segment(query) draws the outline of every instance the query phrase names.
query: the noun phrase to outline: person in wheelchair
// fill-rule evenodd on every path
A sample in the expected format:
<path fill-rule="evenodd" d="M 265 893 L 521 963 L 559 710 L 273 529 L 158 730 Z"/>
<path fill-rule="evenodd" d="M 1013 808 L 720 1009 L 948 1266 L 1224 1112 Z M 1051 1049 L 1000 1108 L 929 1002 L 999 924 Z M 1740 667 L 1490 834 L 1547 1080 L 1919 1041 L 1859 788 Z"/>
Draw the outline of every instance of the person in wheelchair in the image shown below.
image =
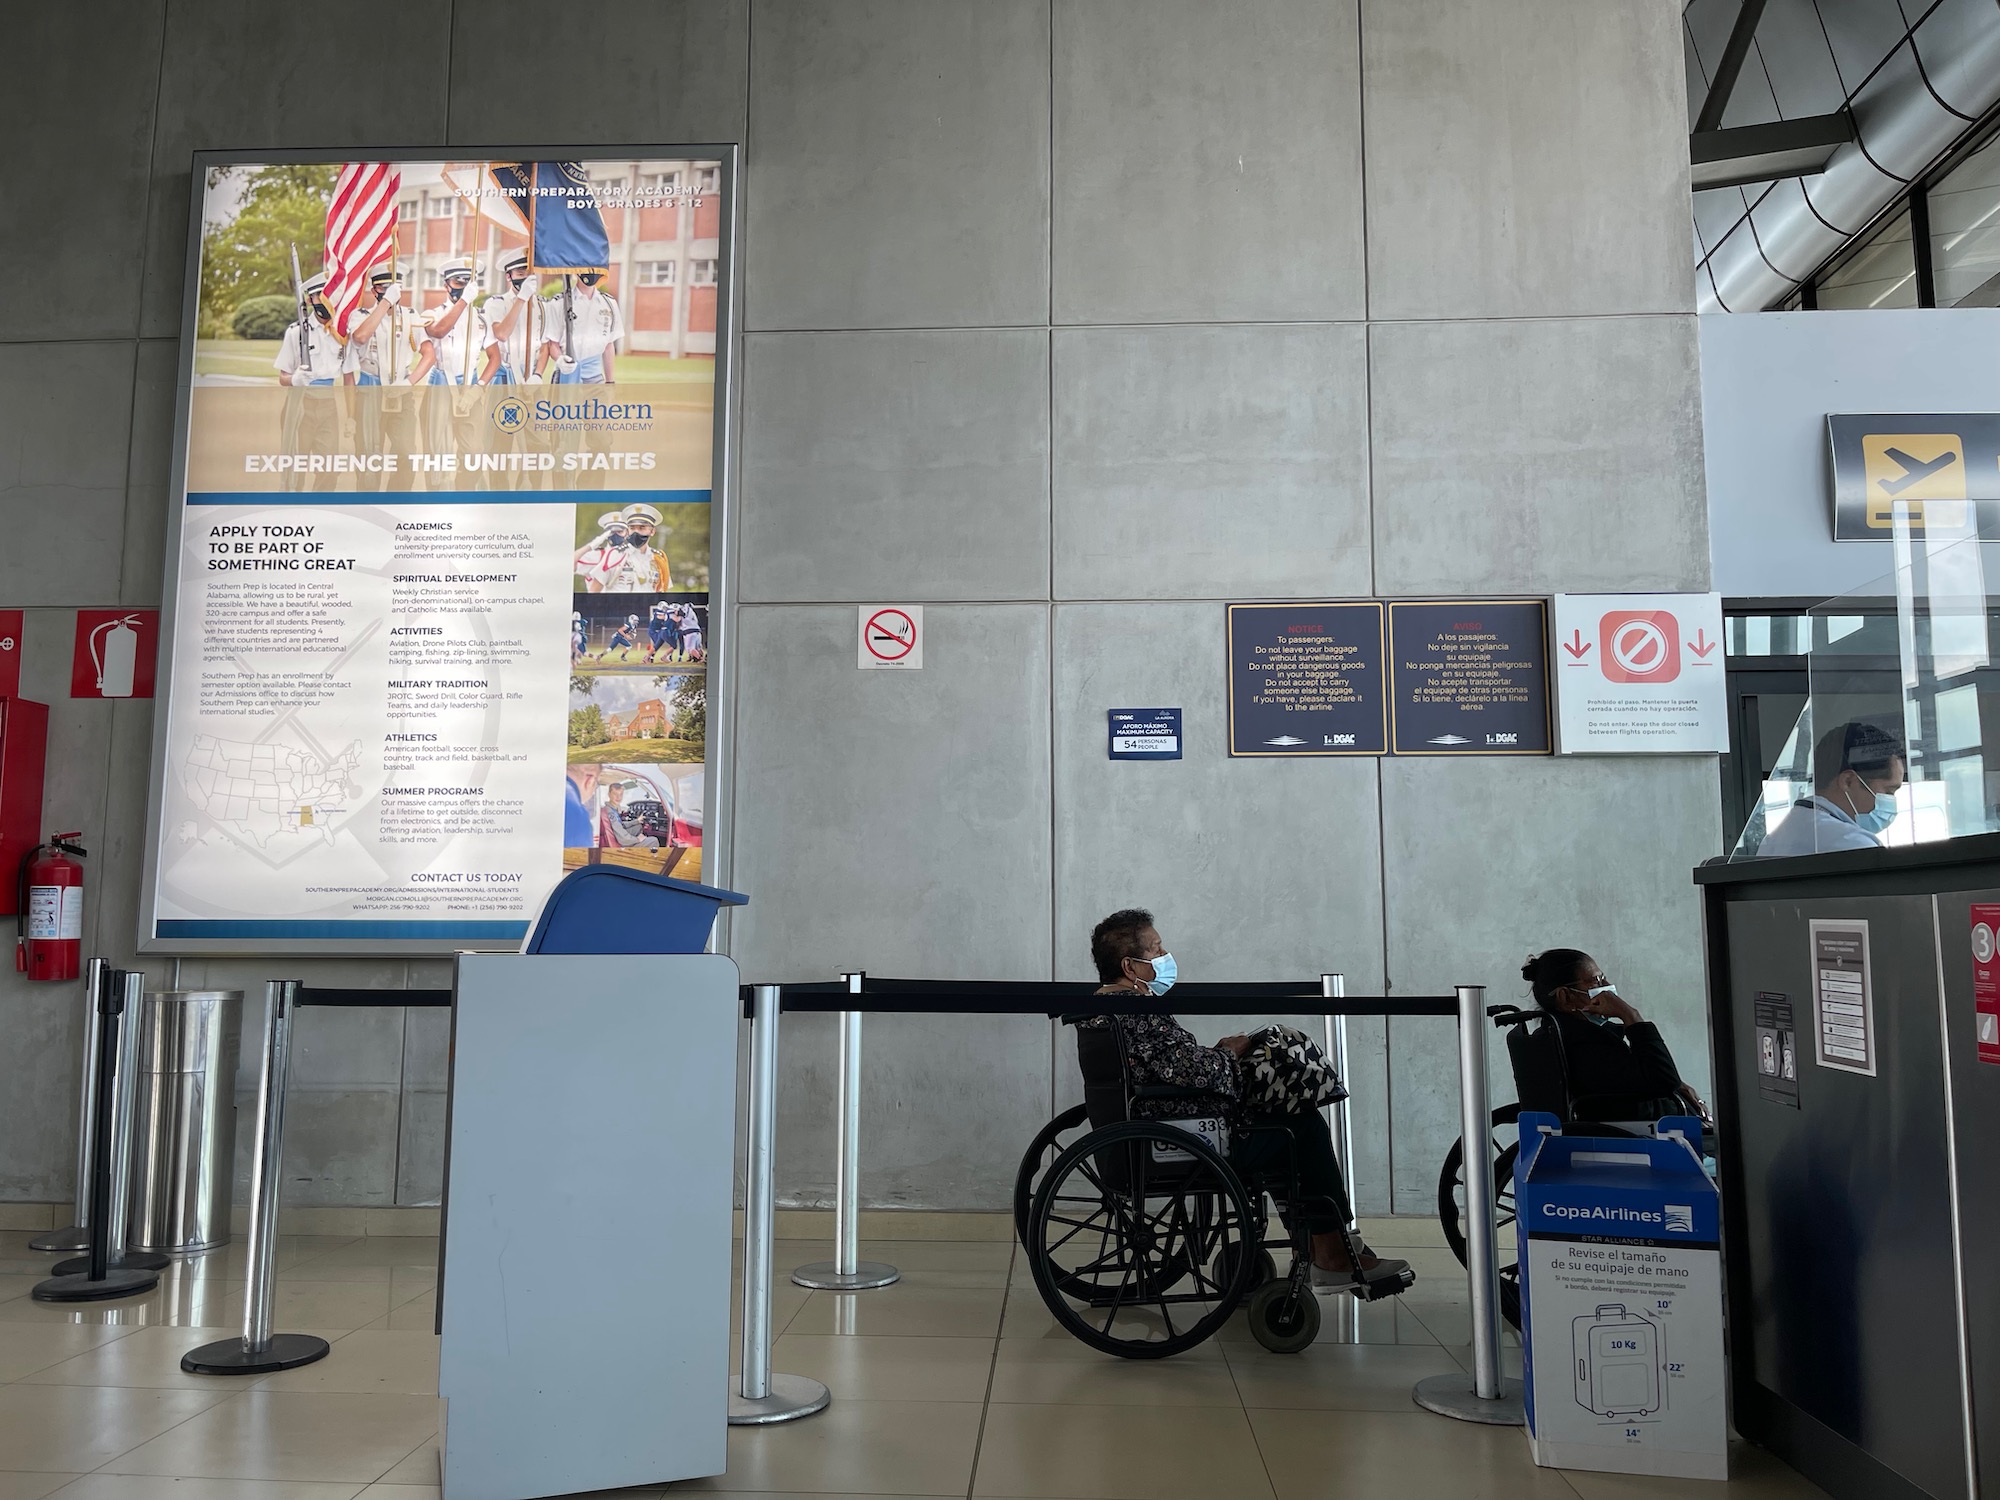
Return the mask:
<path fill-rule="evenodd" d="M 1316 1108 L 1274 1115 L 1252 1109 L 1246 1059 L 1256 1039 L 1245 1035 L 1224 1036 L 1212 1047 L 1204 1046 L 1165 1009 L 1121 1017 L 1127 1065 L 1133 1084 L 1201 1090 L 1205 1098 L 1138 1099 L 1133 1114 L 1154 1118 L 1195 1118 L 1220 1114 L 1235 1127 L 1279 1125 L 1291 1137 L 1303 1203 L 1283 1206 L 1284 1215 L 1299 1214 L 1310 1232 L 1313 1285 L 1350 1288 L 1358 1281 L 1408 1272 L 1407 1261 L 1375 1256 L 1361 1241 L 1358 1268 L 1339 1231 L 1352 1218 L 1343 1177 L 1325 1118 Z M 1091 938 L 1092 959 L 1101 982 L 1096 994 L 1167 994 L 1177 978 L 1177 966 L 1147 910 L 1125 908 L 1097 923 Z M 1234 1128 L 1229 1160 L 1241 1171 L 1252 1174 L 1279 1165 L 1288 1147 L 1279 1132 L 1267 1129 Z M 1103 1027 L 1105 1020 L 1080 1021 L 1083 1027 Z"/>
<path fill-rule="evenodd" d="M 1578 949 L 1554 948 L 1529 957 L 1521 970 L 1547 1020 L 1524 1039 L 1515 1060 L 1521 1109 L 1550 1113 L 1565 1121 L 1650 1122 L 1672 1115 L 1696 1114 L 1706 1126 L 1713 1123 L 1707 1105 L 1682 1078 L 1666 1042 L 1636 1008 L 1618 994 L 1598 961 Z"/>

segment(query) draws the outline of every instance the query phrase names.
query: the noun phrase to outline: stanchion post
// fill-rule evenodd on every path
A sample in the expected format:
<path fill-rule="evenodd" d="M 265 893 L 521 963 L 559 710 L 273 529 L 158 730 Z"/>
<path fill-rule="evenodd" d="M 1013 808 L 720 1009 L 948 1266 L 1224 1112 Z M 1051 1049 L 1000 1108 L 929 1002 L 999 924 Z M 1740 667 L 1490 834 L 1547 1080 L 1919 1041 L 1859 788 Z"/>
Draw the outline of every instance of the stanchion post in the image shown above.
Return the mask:
<path fill-rule="evenodd" d="M 111 1147 L 108 1196 L 103 1212 L 107 1227 L 108 1266 L 113 1269 L 162 1270 L 172 1264 L 171 1256 L 130 1247 L 130 1203 L 133 1176 L 132 1163 L 141 1043 L 141 1021 L 145 979 L 144 972 L 106 969 L 106 982 L 118 991 L 120 1019 L 115 1045 L 116 1065 L 108 1116 Z M 55 1264 L 54 1271 L 57 1276 L 85 1272 L 93 1265 L 89 1254 Z"/>
<path fill-rule="evenodd" d="M 1467 1243 L 1466 1262 L 1471 1318 L 1474 1368 L 1469 1389 L 1464 1375 L 1435 1375 L 1417 1383 L 1413 1395 L 1419 1406 L 1456 1419 L 1496 1425 L 1520 1425 L 1525 1419 L 1520 1381 L 1503 1377 L 1500 1369 L 1498 1287 L 1495 1251 L 1495 1198 L 1489 1151 L 1491 1120 L 1487 1090 L 1485 987 L 1457 985 L 1459 1039 L 1461 1132 Z"/>
<path fill-rule="evenodd" d="M 1348 1196 L 1349 1230 L 1356 1229 L 1358 1221 L 1358 1176 L 1354 1153 L 1350 1094 L 1330 1107 L 1329 1121 L 1337 1159 L 1345 1176 Z M 1344 1086 L 1352 1090 L 1346 1016 L 1329 1011 L 1323 1018 L 1325 1050 Z M 1322 974 L 1322 997 L 1328 1000 L 1344 999 L 1345 990 L 1343 973 Z"/>
<path fill-rule="evenodd" d="M 729 1425 L 761 1425 L 797 1419 L 825 1409 L 831 1398 L 826 1385 L 807 1377 L 773 1373 L 770 1368 L 771 1287 L 774 1261 L 775 1148 L 778 1028 L 781 1008 L 781 988 L 773 984 L 753 987 L 748 1088 L 748 1127 L 740 1375 L 729 1401 Z"/>
<path fill-rule="evenodd" d="M 46 1252 L 87 1251 L 90 1246 L 89 1217 L 96 1119 L 98 1041 L 101 1025 L 97 1002 L 106 961 L 94 956 L 87 961 L 84 995 L 85 1027 L 83 1040 L 73 1218 L 70 1226 L 30 1239 L 30 1249 Z"/>
<path fill-rule="evenodd" d="M 233 1375 L 265 1373 L 304 1366 L 326 1356 L 331 1345 L 316 1336 L 273 1332 L 277 1219 L 282 1178 L 283 1126 L 291 1028 L 301 985 L 300 981 L 268 981 L 252 1170 L 247 1286 L 242 1338 L 218 1341 L 186 1352 L 180 1362 L 184 1372 L 201 1374 Z"/>
<path fill-rule="evenodd" d="M 143 1266 L 119 1266 L 112 1237 L 116 1227 L 111 1209 L 114 1197 L 125 1192 L 122 1178 L 114 1170 L 115 1127 L 112 1115 L 119 1086 L 116 1075 L 121 1051 L 121 1017 L 126 1005 L 126 974 L 92 961 L 93 1007 L 100 1015 L 96 1054 L 92 1061 L 96 1074 L 90 1201 L 87 1215 L 90 1233 L 89 1254 L 57 1265 L 52 1276 L 32 1287 L 31 1297 L 39 1301 L 63 1302 L 104 1300 L 150 1290 L 158 1284 L 157 1271 Z"/>
<path fill-rule="evenodd" d="M 838 1055 L 834 1260 L 806 1264 L 796 1269 L 790 1277 L 795 1284 L 818 1290 L 857 1291 L 882 1287 L 900 1280 L 900 1269 L 887 1263 L 859 1261 L 859 1174 L 860 1084 L 862 1012 L 854 1010 L 838 1013 L 839 1040 Z M 859 996 L 865 989 L 865 972 L 847 972 L 842 976 L 849 994 Z"/>

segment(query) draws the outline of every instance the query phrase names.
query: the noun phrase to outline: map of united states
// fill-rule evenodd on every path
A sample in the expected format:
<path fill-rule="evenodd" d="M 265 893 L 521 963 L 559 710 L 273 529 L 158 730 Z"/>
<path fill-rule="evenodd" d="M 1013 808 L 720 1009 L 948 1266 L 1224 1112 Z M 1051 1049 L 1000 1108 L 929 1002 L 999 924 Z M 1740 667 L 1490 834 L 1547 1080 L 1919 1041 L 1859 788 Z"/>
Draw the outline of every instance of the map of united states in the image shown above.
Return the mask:
<path fill-rule="evenodd" d="M 360 758 L 357 744 L 330 759 L 300 747 L 283 744 L 251 744 L 198 734 L 184 760 L 181 775 L 190 799 L 210 818 L 262 850 L 279 838 L 313 835 L 331 845 L 337 819 L 346 813 L 355 793 L 354 773 Z"/>

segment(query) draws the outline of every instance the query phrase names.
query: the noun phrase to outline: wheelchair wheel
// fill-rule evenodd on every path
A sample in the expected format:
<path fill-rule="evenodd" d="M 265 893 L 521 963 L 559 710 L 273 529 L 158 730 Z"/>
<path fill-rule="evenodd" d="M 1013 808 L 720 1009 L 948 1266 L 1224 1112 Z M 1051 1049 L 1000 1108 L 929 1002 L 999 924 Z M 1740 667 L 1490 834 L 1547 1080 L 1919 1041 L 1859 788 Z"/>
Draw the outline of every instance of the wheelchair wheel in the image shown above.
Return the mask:
<path fill-rule="evenodd" d="M 1289 1277 L 1266 1282 L 1250 1296 L 1248 1318 L 1251 1332 L 1260 1345 L 1274 1353 L 1298 1353 L 1311 1344 L 1319 1331 L 1322 1316 L 1318 1301 L 1309 1286 L 1298 1289 Z"/>
<path fill-rule="evenodd" d="M 1279 1274 L 1275 1258 L 1268 1248 L 1258 1248 L 1253 1258 L 1253 1264 L 1247 1290 L 1254 1291 L 1277 1278 Z M 1233 1284 L 1236 1277 L 1236 1262 L 1243 1252 L 1240 1245 L 1232 1243 L 1222 1247 L 1216 1258 L 1214 1275 L 1218 1282 L 1225 1285 Z"/>
<path fill-rule="evenodd" d="M 1494 1109 L 1488 1153 L 1494 1180 L 1496 1233 L 1516 1224 L 1513 1172 L 1518 1152 L 1518 1103 Z M 1463 1141 L 1454 1143 L 1441 1169 L 1438 1190 L 1438 1213 L 1446 1241 L 1462 1266 L 1467 1260 L 1467 1240 L 1464 1204 Z M 1509 1324 L 1518 1330 L 1520 1309 L 1518 1263 L 1501 1250 L 1498 1270 L 1500 1309 Z"/>
<path fill-rule="evenodd" d="M 1027 1227 L 1035 1191 L 1047 1167 L 1063 1146 L 1063 1138 L 1088 1129 L 1087 1106 L 1079 1104 L 1058 1114 L 1042 1128 L 1025 1152 L 1019 1166 L 1014 1190 L 1013 1211 L 1017 1240 L 1025 1248 Z"/>
<path fill-rule="evenodd" d="M 1261 1220 L 1253 1216 L 1252 1198 L 1230 1166 L 1200 1139 L 1161 1121 L 1128 1121 L 1089 1134 L 1061 1151 L 1036 1190 L 1024 1246 L 1039 1293 L 1057 1322 L 1087 1346 L 1125 1358 L 1158 1358 L 1177 1354 L 1206 1340 L 1234 1313 L 1259 1266 Z"/>

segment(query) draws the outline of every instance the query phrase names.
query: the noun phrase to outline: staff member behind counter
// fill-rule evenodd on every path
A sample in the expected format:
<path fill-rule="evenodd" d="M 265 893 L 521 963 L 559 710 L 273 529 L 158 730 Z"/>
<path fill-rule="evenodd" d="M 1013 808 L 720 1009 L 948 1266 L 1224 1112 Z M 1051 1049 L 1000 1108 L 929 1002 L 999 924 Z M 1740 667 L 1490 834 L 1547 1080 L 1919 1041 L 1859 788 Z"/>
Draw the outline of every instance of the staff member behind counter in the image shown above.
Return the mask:
<path fill-rule="evenodd" d="M 1242 1035 L 1228 1036 L 1207 1048 L 1163 1010 L 1120 1017 L 1131 1082 L 1197 1089 L 1217 1097 L 1223 1110 L 1240 1124 L 1253 1115 L 1243 1102 L 1249 1091 L 1242 1076 L 1254 1038 Z M 1324 1116 L 1316 1109 L 1256 1118 L 1259 1124 L 1281 1124 L 1294 1141 L 1301 1193 L 1310 1203 L 1301 1210 L 1311 1233 L 1313 1285 L 1351 1287 L 1359 1277 L 1338 1230 L 1341 1219 L 1352 1219 L 1342 1173 Z M 1102 982 L 1097 994 L 1166 994 L 1176 980 L 1177 967 L 1147 911 L 1127 908 L 1102 920 L 1091 934 L 1092 959 Z M 1254 1171 L 1279 1166 L 1285 1148 L 1282 1136 L 1240 1133 L 1230 1159 L 1240 1169 Z M 1193 1117 L 1215 1113 L 1219 1103 L 1208 1100 L 1140 1100 L 1133 1107 L 1137 1115 Z M 1408 1270 L 1406 1261 L 1378 1257 L 1362 1245 L 1359 1270 L 1371 1279 Z M 1100 1019 L 1080 1022 L 1081 1026 L 1103 1026 Z"/>
<path fill-rule="evenodd" d="M 1529 957 L 1521 972 L 1548 1019 L 1529 1034 L 1516 1078 L 1522 1108 L 1572 1119 L 1605 1122 L 1651 1121 L 1692 1111 L 1707 1123 L 1711 1118 L 1707 1106 L 1681 1076 L 1671 1052 L 1655 1026 L 1617 993 L 1598 961 L 1578 949 L 1554 948 Z"/>
<path fill-rule="evenodd" d="M 1827 732 L 1813 749 L 1814 792 L 1795 803 L 1757 849 L 1757 857 L 1789 857 L 1836 850 L 1884 847 L 1880 836 L 1898 815 L 1897 794 L 1906 781 L 1905 747 L 1893 734 L 1865 721 L 1852 721 Z"/>

